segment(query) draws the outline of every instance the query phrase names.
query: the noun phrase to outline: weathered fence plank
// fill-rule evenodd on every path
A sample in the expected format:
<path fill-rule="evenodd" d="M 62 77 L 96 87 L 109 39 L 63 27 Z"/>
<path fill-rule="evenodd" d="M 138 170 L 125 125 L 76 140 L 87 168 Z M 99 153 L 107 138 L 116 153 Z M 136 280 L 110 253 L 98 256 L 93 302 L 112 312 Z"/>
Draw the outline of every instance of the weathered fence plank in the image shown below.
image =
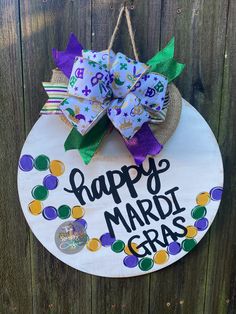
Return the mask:
<path fill-rule="evenodd" d="M 135 39 L 140 57 L 140 61 L 145 62 L 155 55 L 159 51 L 160 45 L 161 23 L 161 15 L 162 11 L 161 0 L 152 0 L 142 1 L 134 0 L 133 5 L 130 6 L 131 10 L 131 15 L 133 27 L 135 34 Z"/>
<path fill-rule="evenodd" d="M 228 1 L 212 0 L 193 0 L 195 1 L 182 0 L 174 1 L 169 0 L 163 1 L 161 38 L 162 46 L 174 35 L 176 39 L 176 57 L 186 64 L 186 69 L 177 82 L 177 85 L 180 89 L 183 97 L 192 103 L 191 104 L 199 110 L 210 125 L 215 135 L 217 135 L 219 120 L 222 81 L 226 30 L 227 6 Z"/>
<path fill-rule="evenodd" d="M 25 90 L 25 110 L 26 130 L 28 132 L 39 116 L 39 112 L 46 98 L 46 95 L 40 82 L 49 80 L 51 75 L 51 70 L 55 67 L 51 55 L 52 46 L 62 50 L 66 47 L 67 41 L 71 31 L 75 33 L 84 45 L 90 45 L 91 41 L 91 15 L 90 4 L 88 0 L 72 1 L 33 1 L 25 0 L 20 2 L 21 6 L 22 34 L 23 70 L 23 75 Z M 91 276 L 85 274 L 77 271 L 65 265 L 48 253 L 36 239 L 32 235 L 32 244 L 31 249 L 32 261 L 33 303 L 34 313 L 45 313 L 49 311 L 56 313 L 89 313 L 91 310 L 91 303 L 90 299 L 91 291 Z"/>
<path fill-rule="evenodd" d="M 224 58 L 224 71 L 222 88 L 221 107 L 221 112 L 219 130 L 219 142 L 223 156 L 224 163 L 225 177 L 224 191 L 221 209 L 219 212 L 211 230 L 211 234 L 209 250 L 209 259 L 207 277 L 207 285 L 206 296 L 205 313 L 235 313 L 236 309 L 236 269 L 235 265 L 236 253 L 235 223 L 236 219 L 236 204 L 234 196 L 236 192 L 235 180 L 236 174 L 235 162 L 236 158 L 236 147 L 235 140 L 236 128 L 235 124 L 236 118 L 236 108 L 235 106 L 236 92 L 235 86 L 236 78 L 235 70 L 236 66 L 236 20 L 235 22 L 236 7 L 234 1 L 229 1 L 227 30 L 226 43 L 226 48 Z"/>
<path fill-rule="evenodd" d="M 18 6 L 16 1 L 7 0 L 0 2 L 0 78 L 1 82 L 0 89 L 1 108 L 0 123 L 0 140 L 1 144 L 0 155 L 0 217 L 0 288 L 0 313 L 20 313 L 32 311 L 32 300 L 31 282 L 30 259 L 29 230 L 21 210 L 17 193 L 17 168 L 18 158 L 24 139 L 24 111 L 22 85 L 22 74 L 21 57 L 19 19 L 19 13 Z"/>
<path fill-rule="evenodd" d="M 183 74 L 178 81 L 177 85 L 185 98 L 201 112 L 217 136 L 218 131 L 221 100 L 225 42 L 227 10 L 227 5 L 221 1 L 208 1 L 198 0 L 190 1 L 184 0 L 172 1 L 162 1 L 161 32 L 161 45 L 164 46 L 170 38 L 174 35 L 176 39 L 176 57 L 187 65 Z M 175 265 L 156 274 L 151 274 L 151 292 L 150 296 L 151 312 L 155 313 L 157 307 L 162 313 L 168 310 L 172 313 L 180 312 L 187 313 L 202 313 L 204 309 L 208 256 L 209 233 L 193 252 Z"/>

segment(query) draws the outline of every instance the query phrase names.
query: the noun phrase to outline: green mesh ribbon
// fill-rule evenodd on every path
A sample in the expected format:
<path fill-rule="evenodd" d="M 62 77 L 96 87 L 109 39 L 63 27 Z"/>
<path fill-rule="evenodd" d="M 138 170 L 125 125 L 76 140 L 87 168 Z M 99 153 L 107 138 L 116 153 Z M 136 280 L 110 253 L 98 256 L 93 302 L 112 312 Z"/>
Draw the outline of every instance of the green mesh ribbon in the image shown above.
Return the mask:
<path fill-rule="evenodd" d="M 70 150 L 75 149 L 79 150 L 81 156 L 85 164 L 89 163 L 100 145 L 105 135 L 110 132 L 110 121 L 108 117 L 104 116 L 87 134 L 83 136 L 74 128 L 71 131 L 68 137 L 65 142 L 64 146 L 66 151 Z M 173 37 L 165 48 L 158 52 L 155 56 L 150 59 L 147 63 L 150 67 L 150 72 L 156 72 L 161 74 L 167 77 L 169 83 L 179 76 L 182 72 L 185 66 L 185 65 L 177 62 L 174 58 L 174 46 L 175 42 Z"/>

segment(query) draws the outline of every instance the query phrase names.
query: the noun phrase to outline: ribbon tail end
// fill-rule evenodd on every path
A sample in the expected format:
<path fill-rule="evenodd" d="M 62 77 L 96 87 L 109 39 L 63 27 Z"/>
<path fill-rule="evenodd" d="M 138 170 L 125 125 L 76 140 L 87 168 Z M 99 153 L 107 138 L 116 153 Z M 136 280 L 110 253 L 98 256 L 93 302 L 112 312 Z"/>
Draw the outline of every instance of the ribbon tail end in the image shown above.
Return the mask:
<path fill-rule="evenodd" d="M 163 147 L 156 138 L 149 127 L 147 123 L 144 123 L 141 129 L 135 134 L 133 138 L 125 142 L 127 147 L 129 151 L 133 157 L 135 162 L 137 166 L 141 165 L 148 155 L 149 156 L 154 156 L 160 153 Z"/>

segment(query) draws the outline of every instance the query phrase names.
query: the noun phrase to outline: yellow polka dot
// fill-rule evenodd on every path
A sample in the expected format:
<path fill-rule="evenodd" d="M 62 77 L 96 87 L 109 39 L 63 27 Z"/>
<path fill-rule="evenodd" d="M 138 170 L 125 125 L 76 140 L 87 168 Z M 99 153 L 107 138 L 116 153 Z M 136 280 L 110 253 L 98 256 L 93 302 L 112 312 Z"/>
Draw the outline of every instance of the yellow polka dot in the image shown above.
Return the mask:
<path fill-rule="evenodd" d="M 128 255 L 133 255 L 133 254 L 130 250 L 127 244 L 124 249 L 124 252 Z M 134 251 L 137 252 L 140 250 L 138 249 L 137 248 L 138 245 L 135 243 L 131 243 L 131 246 Z"/>
<path fill-rule="evenodd" d="M 163 264 L 167 262 L 169 258 L 169 254 L 164 250 L 159 250 L 161 251 L 157 251 L 154 256 L 154 258 L 153 258 L 155 263 L 158 264 Z"/>
<path fill-rule="evenodd" d="M 192 226 L 189 226 L 186 228 L 187 230 L 186 238 L 193 238 L 197 235 L 197 231 L 198 232 L 196 227 Z"/>
<path fill-rule="evenodd" d="M 82 207 L 78 205 L 79 206 L 74 206 L 72 209 L 72 217 L 76 219 L 82 218 L 83 217 L 85 212 L 84 211 L 83 207 Z"/>
<path fill-rule="evenodd" d="M 210 200 L 210 194 L 207 192 L 203 192 L 199 194 L 198 195 L 196 198 L 196 203 L 201 206 L 204 206 L 208 204 Z"/>
<path fill-rule="evenodd" d="M 52 175 L 56 176 L 60 176 L 64 173 L 65 169 L 65 167 L 63 163 L 61 161 L 57 160 L 52 160 L 50 163 L 50 171 Z"/>
<path fill-rule="evenodd" d="M 89 250 L 93 252 L 94 252 L 100 249 L 101 248 L 101 244 L 100 240 L 96 238 L 93 238 L 89 240 L 86 245 Z"/>
<path fill-rule="evenodd" d="M 42 203 L 38 200 L 35 200 L 31 202 L 28 206 L 28 207 L 30 211 L 33 215 L 38 215 L 42 212 L 43 208 L 43 207 Z"/>

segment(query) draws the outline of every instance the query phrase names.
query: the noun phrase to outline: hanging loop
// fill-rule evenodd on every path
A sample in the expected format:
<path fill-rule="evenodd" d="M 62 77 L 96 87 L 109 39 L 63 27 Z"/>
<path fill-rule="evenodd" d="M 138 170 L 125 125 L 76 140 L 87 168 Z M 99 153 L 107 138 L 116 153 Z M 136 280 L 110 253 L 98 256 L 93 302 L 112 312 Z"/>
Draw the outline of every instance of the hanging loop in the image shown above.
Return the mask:
<path fill-rule="evenodd" d="M 112 35 L 110 41 L 108 48 L 108 64 L 110 68 L 110 50 L 111 50 L 114 43 L 114 41 L 118 32 L 121 21 L 123 15 L 124 13 L 126 18 L 129 34 L 131 41 L 133 51 L 134 55 L 136 61 L 139 61 L 138 53 L 137 50 L 134 37 L 134 34 L 131 21 L 130 13 L 125 1 L 119 13 L 117 21 Z"/>

